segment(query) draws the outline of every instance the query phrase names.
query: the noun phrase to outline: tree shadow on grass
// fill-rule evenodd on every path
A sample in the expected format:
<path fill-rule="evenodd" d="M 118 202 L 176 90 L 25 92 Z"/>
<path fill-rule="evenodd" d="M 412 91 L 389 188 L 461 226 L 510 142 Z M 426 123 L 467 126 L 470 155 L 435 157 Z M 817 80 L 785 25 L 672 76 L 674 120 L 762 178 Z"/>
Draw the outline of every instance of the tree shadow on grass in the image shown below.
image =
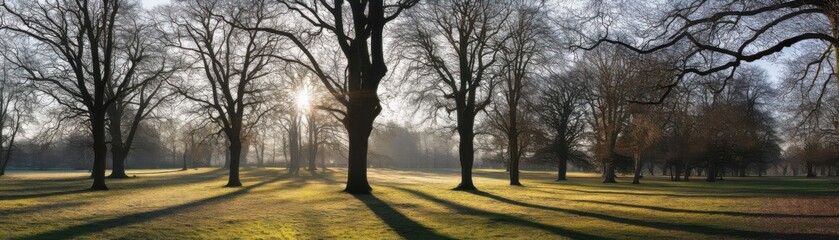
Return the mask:
<path fill-rule="evenodd" d="M 10 216 L 16 214 L 31 214 L 43 212 L 51 211 L 59 209 L 68 209 L 80 207 L 89 204 L 84 202 L 61 202 L 54 204 L 44 204 L 29 206 L 21 208 L 2 210 L 0 210 L 0 216 Z"/>
<path fill-rule="evenodd" d="M 390 206 L 385 202 L 372 195 L 366 194 L 362 195 L 352 195 L 362 202 L 380 218 L 383 222 L 387 224 L 403 238 L 410 239 L 453 239 L 453 238 L 436 233 L 431 229 L 411 219 Z"/>
<path fill-rule="evenodd" d="M 545 187 L 532 187 L 531 190 L 539 191 L 549 193 L 556 193 L 556 192 L 537 190 L 541 188 L 562 191 L 566 191 L 582 193 L 593 194 L 612 194 L 616 195 L 639 196 L 656 196 L 673 197 L 696 198 L 711 198 L 715 197 L 736 198 L 744 198 L 757 197 L 755 196 L 751 196 L 728 194 L 716 194 L 712 195 L 708 194 L 677 194 L 659 193 L 637 192 L 610 191 L 590 190 L 584 190 L 563 188 Z"/>
<path fill-rule="evenodd" d="M 40 193 L 25 194 L 9 195 L 0 196 L 0 201 L 12 200 L 29 199 L 34 198 L 49 197 L 67 195 L 80 193 L 89 192 L 89 189 L 75 189 L 77 190 L 59 191 L 55 191 Z"/>
<path fill-rule="evenodd" d="M 92 222 L 86 224 L 73 226 L 67 228 L 19 238 L 16 239 L 65 239 L 79 237 L 109 229 L 149 221 L 161 217 L 178 213 L 193 208 L 208 204 L 210 204 L 232 199 L 248 192 L 255 188 L 280 180 L 287 176 L 281 175 L 269 180 L 248 186 L 240 188 L 232 192 L 180 205 L 152 211 L 132 214 L 115 218 L 108 219 Z"/>
<path fill-rule="evenodd" d="M 162 174 L 167 173 L 182 172 L 186 172 L 189 170 L 176 169 L 171 170 L 158 171 L 150 172 L 144 172 L 132 173 L 130 169 L 126 175 L 132 176 L 133 175 L 143 175 Z"/>
<path fill-rule="evenodd" d="M 90 192 L 89 188 L 68 190 L 66 189 L 81 187 L 75 183 L 78 179 L 67 179 L 65 184 L 61 184 L 57 185 L 53 184 L 45 186 L 40 182 L 46 181 L 55 182 L 61 180 L 38 180 L 24 181 L 15 184 L 22 184 L 27 186 L 20 189 L 9 191 L 4 191 L 1 193 L 19 193 L 23 192 L 23 194 L 14 194 L 8 195 L 0 194 L 0 201 L 13 200 L 42 198 L 84 193 Z M 157 178 L 145 178 L 138 181 L 133 178 L 129 179 L 112 179 L 108 181 L 126 182 L 131 181 L 137 185 L 135 188 L 140 189 L 151 189 L 159 187 L 171 187 L 209 181 L 221 177 L 223 172 L 218 170 L 186 176 L 165 177 Z M 84 185 L 89 187 L 85 181 Z"/>
<path fill-rule="evenodd" d="M 394 188 L 414 195 L 419 197 L 436 203 L 458 212 L 458 213 L 472 215 L 479 217 L 491 219 L 491 220 L 543 230 L 551 232 L 560 236 L 576 239 L 611 239 L 606 237 L 588 234 L 555 226 L 540 223 L 514 216 L 477 209 L 466 206 L 450 201 L 434 197 L 426 193 L 414 190 L 397 187 L 392 187 Z M 474 193 L 479 191 L 462 191 Z"/>
<path fill-rule="evenodd" d="M 600 213 L 583 211 L 546 206 L 522 202 L 487 193 L 488 192 L 473 191 L 472 194 L 496 200 L 505 203 L 518 206 L 531 208 L 572 214 L 580 216 L 593 218 L 616 223 L 667 230 L 673 230 L 708 235 L 745 238 L 772 239 L 839 239 L 839 235 L 831 234 L 820 234 L 786 233 L 764 232 L 721 228 L 699 225 L 658 222 L 644 220 L 619 217 Z"/>
<path fill-rule="evenodd" d="M 573 200 L 571 201 L 590 203 L 601 204 L 624 207 L 639 208 L 657 211 L 676 213 L 690 213 L 716 215 L 725 215 L 739 217 L 760 217 L 783 218 L 839 218 L 839 215 L 810 215 L 788 214 L 766 213 L 751 213 L 745 212 L 723 211 L 715 211 L 711 210 L 707 211 L 683 209 L 668 208 L 662 207 L 639 205 L 591 200 Z"/>

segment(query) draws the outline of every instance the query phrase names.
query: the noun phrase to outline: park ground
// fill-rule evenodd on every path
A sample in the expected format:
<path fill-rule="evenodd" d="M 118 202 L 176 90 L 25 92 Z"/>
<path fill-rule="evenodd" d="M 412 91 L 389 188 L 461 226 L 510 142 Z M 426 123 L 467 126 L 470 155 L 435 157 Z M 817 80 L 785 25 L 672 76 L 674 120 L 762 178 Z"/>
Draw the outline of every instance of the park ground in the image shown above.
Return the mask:
<path fill-rule="evenodd" d="M 0 178 L 0 239 L 321 239 L 325 238 L 376 239 L 563 239 L 723 239 L 736 238 L 759 239 L 839 239 L 839 178 L 762 177 L 728 178 L 724 181 L 712 183 L 702 181 L 672 182 L 666 177 L 645 177 L 640 185 L 631 185 L 629 177 L 619 178 L 619 184 L 601 184 L 596 174 L 570 174 L 568 181 L 557 182 L 551 172 L 523 172 L 523 187 L 509 186 L 504 171 L 477 170 L 475 180 L 480 191 L 453 191 L 460 178 L 457 170 L 405 170 L 371 169 L 369 178 L 374 190 L 373 195 L 349 195 L 341 192 L 345 178 L 345 171 L 337 169 L 314 175 L 288 176 L 283 169 L 243 169 L 243 188 L 224 188 L 227 171 L 207 168 L 187 171 L 167 170 L 135 170 L 128 172 L 136 178 L 107 181 L 111 191 L 86 191 L 91 183 L 85 171 L 43 172 L 14 171 Z"/>

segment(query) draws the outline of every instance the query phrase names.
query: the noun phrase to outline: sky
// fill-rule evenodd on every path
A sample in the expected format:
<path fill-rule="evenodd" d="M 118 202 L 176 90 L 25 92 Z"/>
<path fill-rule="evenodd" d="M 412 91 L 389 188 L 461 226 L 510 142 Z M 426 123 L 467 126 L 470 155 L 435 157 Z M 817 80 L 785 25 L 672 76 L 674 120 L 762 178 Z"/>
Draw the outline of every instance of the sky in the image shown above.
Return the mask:
<path fill-rule="evenodd" d="M 154 7 L 158 5 L 167 3 L 171 0 L 140 0 L 141 3 L 144 8 L 149 9 Z"/>

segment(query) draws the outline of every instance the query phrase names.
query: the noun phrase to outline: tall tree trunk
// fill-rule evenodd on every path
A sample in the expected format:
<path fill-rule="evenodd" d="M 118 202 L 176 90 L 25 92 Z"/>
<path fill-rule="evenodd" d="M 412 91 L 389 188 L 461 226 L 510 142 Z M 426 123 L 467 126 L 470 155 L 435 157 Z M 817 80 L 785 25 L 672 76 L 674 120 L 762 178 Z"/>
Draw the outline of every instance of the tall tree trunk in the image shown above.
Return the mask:
<path fill-rule="evenodd" d="M 233 136 L 229 136 L 230 142 L 229 148 L 230 154 L 229 180 L 226 187 L 238 187 L 242 186 L 239 175 L 239 169 L 241 157 L 242 149 L 242 144 L 239 134 L 234 133 Z"/>
<path fill-rule="evenodd" d="M 289 133 L 289 150 L 290 160 L 288 169 L 289 173 L 295 175 L 299 173 L 300 144 L 300 133 L 299 120 L 296 116 L 292 116 L 295 118 L 292 120 L 291 127 Z"/>
<path fill-rule="evenodd" d="M 257 165 L 261 168 L 262 167 L 264 167 L 264 158 L 265 144 L 263 139 L 258 146 L 259 146 L 259 149 L 257 149 L 258 161 Z"/>
<path fill-rule="evenodd" d="M 709 160 L 706 177 L 706 182 L 715 182 L 716 178 L 717 171 L 716 173 L 716 167 L 711 160 L 710 162 Z"/>
<path fill-rule="evenodd" d="M 641 154 L 638 152 L 636 152 L 635 155 L 635 164 L 634 175 L 632 184 L 640 184 L 641 172 L 642 167 Z"/>
<path fill-rule="evenodd" d="M 225 161 L 223 167 L 223 169 L 230 169 L 231 155 L 232 154 L 229 147 L 231 144 L 229 137 L 225 137 L 225 142 L 227 147 L 225 149 Z"/>
<path fill-rule="evenodd" d="M 369 194 L 372 190 L 368 182 L 367 177 L 368 157 L 367 159 L 368 147 L 368 140 L 373 128 L 373 123 L 380 110 L 379 101 L 375 92 L 363 91 L 354 96 L 350 95 L 352 98 L 347 107 L 347 114 L 344 120 L 344 124 L 349 137 L 348 168 L 347 185 L 344 191 L 348 193 L 357 194 Z"/>
<path fill-rule="evenodd" d="M 92 172 L 92 176 L 94 180 L 91 190 L 109 190 L 105 183 L 105 178 L 107 150 L 105 128 L 105 112 L 102 107 L 96 106 L 99 110 L 91 111 L 91 132 L 93 136 L 93 149 L 94 159 Z"/>
<path fill-rule="evenodd" d="M 10 160 L 11 153 L 14 146 L 14 142 L 17 134 L 20 128 L 20 116 L 17 116 L 16 119 L 15 124 L 15 128 L 13 129 L 11 134 L 9 138 L 9 143 L 5 152 L 4 160 L 3 161 L 2 166 L 0 166 L 0 176 L 1 176 L 5 175 L 5 171 Z"/>
<path fill-rule="evenodd" d="M 184 150 L 182 158 L 182 171 L 186 171 L 188 168 L 187 162 L 188 156 L 188 152 L 187 148 L 192 148 L 187 145 L 189 144 L 185 142 L 184 146 Z M 188 150 L 191 152 L 192 150 L 193 149 Z"/>
<path fill-rule="evenodd" d="M 318 145 L 317 140 L 318 142 L 317 129 L 317 123 L 314 119 L 312 115 L 309 116 L 308 127 L 308 171 L 313 174 L 315 174 L 317 170 L 316 163 L 317 151 Z"/>
<path fill-rule="evenodd" d="M 472 170 L 474 162 L 474 148 L 473 144 L 474 138 L 474 131 L 473 129 L 474 119 L 469 113 L 465 113 L 460 117 L 458 119 L 458 131 L 460 139 L 459 148 L 459 154 L 461 169 L 461 183 L 454 189 L 459 190 L 477 190 L 473 183 L 472 176 Z"/>
<path fill-rule="evenodd" d="M 616 176 L 615 169 L 613 165 L 613 163 L 615 155 L 613 152 L 610 157 L 604 161 L 603 172 L 603 183 L 617 183 L 616 180 Z"/>
<path fill-rule="evenodd" d="M 108 128 L 111 138 L 110 142 L 111 146 L 112 164 L 112 171 L 108 178 L 128 178 L 128 176 L 125 172 L 125 161 L 127 157 L 127 150 L 123 142 L 122 129 L 122 111 L 119 110 L 117 104 L 115 103 L 108 109 L 107 113 L 110 119 Z"/>
<path fill-rule="evenodd" d="M 519 136 L 517 121 L 517 101 L 513 100 L 507 100 L 511 102 L 509 106 L 509 127 L 507 135 L 508 135 L 508 148 L 510 167 L 510 185 L 521 186 L 520 179 L 520 171 L 519 173 L 520 161 Z"/>
<path fill-rule="evenodd" d="M 517 127 L 514 125 L 516 124 L 514 119 L 510 119 L 511 123 L 510 129 L 510 133 L 508 135 L 508 147 L 510 166 L 510 172 L 509 170 L 510 178 L 510 185 L 521 186 L 520 179 L 520 173 L 519 169 L 520 165 L 520 160 L 518 138 Z M 514 114 L 511 116 L 515 116 Z"/>
<path fill-rule="evenodd" d="M 557 181 L 562 181 L 568 179 L 566 178 L 567 172 L 567 167 L 568 151 L 564 151 L 567 153 L 561 154 L 558 157 L 558 174 Z"/>

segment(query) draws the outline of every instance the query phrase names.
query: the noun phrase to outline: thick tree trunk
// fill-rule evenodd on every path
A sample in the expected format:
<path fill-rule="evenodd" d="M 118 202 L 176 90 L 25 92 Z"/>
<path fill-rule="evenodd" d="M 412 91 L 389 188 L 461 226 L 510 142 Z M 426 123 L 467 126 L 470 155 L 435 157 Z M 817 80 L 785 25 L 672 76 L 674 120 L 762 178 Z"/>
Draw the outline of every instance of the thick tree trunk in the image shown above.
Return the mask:
<path fill-rule="evenodd" d="M 615 169 L 612 163 L 613 159 L 612 158 L 614 157 L 609 157 L 611 158 L 604 162 L 604 163 L 603 183 L 617 183 L 616 180 Z"/>
<path fill-rule="evenodd" d="M 813 163 L 809 161 L 808 161 L 804 164 L 806 164 L 807 173 L 806 177 L 811 178 L 816 177 L 816 174 L 814 168 L 815 167 Z"/>
<path fill-rule="evenodd" d="M 185 155 L 183 158 L 182 168 L 181 171 L 185 171 L 188 170 L 188 163 L 187 158 Z"/>
<path fill-rule="evenodd" d="M 112 145 L 112 171 L 108 178 L 129 178 L 125 171 L 126 170 L 125 163 L 127 156 L 127 152 L 123 150 L 116 150 L 116 146 Z"/>
<path fill-rule="evenodd" d="M 513 131 L 517 131 L 515 126 L 511 126 L 511 131 L 512 133 L 508 135 L 509 141 L 509 146 L 508 150 L 510 158 L 510 172 L 509 170 L 510 178 L 510 185 L 521 186 L 520 179 L 520 173 L 519 169 L 520 165 L 520 161 L 518 141 L 518 134 Z"/>
<path fill-rule="evenodd" d="M 348 174 L 347 185 L 344 191 L 353 194 L 369 194 L 372 190 L 367 179 L 367 173 L 368 161 L 367 157 L 368 151 L 368 143 L 369 137 L 373 128 L 373 123 L 379 111 L 378 99 L 374 92 L 371 93 L 361 94 L 351 101 L 347 108 L 347 115 L 344 122 L 349 138 L 348 169 Z"/>
<path fill-rule="evenodd" d="M 568 156 L 567 153 L 563 154 L 558 157 L 558 176 L 557 181 L 562 181 L 568 179 L 566 178 L 567 172 L 567 160 Z"/>
<path fill-rule="evenodd" d="M 308 169 L 307 169 L 310 173 L 315 174 L 317 170 L 316 163 L 317 151 L 318 146 L 317 129 L 316 122 L 310 119 L 308 129 L 308 145 L 309 143 L 308 150 Z"/>
<path fill-rule="evenodd" d="M 231 143 L 229 139 L 226 136 L 225 140 L 226 146 L 229 146 L 225 148 L 225 161 L 223 167 L 223 169 L 228 169 L 230 168 L 231 156 L 231 152 L 229 147 Z"/>
<path fill-rule="evenodd" d="M 474 185 L 472 179 L 472 170 L 474 162 L 474 148 L 473 144 L 474 138 L 474 129 L 473 131 L 474 118 L 468 117 L 458 118 L 458 131 L 460 139 L 459 148 L 459 154 L 461 169 L 461 183 L 454 189 L 459 190 L 474 190 L 478 189 Z"/>
<path fill-rule="evenodd" d="M 115 103 L 108 109 L 107 113 L 110 120 L 108 128 L 111 139 L 110 140 L 112 160 L 112 171 L 108 178 L 128 178 L 128 176 L 125 172 L 125 161 L 128 154 L 128 150 L 123 142 L 122 127 L 122 118 L 123 112 L 118 109 L 119 105 Z"/>
<path fill-rule="evenodd" d="M 105 115 L 104 111 L 91 111 L 91 132 L 93 136 L 93 149 L 94 159 L 92 172 L 92 176 L 94 180 L 91 190 L 109 190 L 105 183 L 105 178 L 107 150 L 105 128 Z"/>
<path fill-rule="evenodd" d="M 636 153 L 635 156 L 635 168 L 633 180 L 632 184 L 640 184 L 641 173 L 642 167 L 642 163 L 640 153 Z"/>
<path fill-rule="evenodd" d="M 234 136 L 229 136 L 230 140 L 229 150 L 230 152 L 229 180 L 226 187 L 238 187 L 242 186 L 239 175 L 239 169 L 241 157 L 242 149 L 242 144 L 240 138 L 237 134 L 233 134 Z"/>
<path fill-rule="evenodd" d="M 715 182 L 717 173 L 715 164 L 709 160 L 708 165 L 706 177 L 706 182 Z"/>
<path fill-rule="evenodd" d="M 299 131 L 300 129 L 298 120 L 293 120 L 291 124 L 292 125 L 290 130 L 288 139 L 289 143 L 289 150 L 290 160 L 288 168 L 289 174 L 293 174 L 295 175 L 299 173 L 300 144 L 300 136 Z"/>
<path fill-rule="evenodd" d="M 521 186 L 520 179 L 520 171 L 519 173 L 520 161 L 519 136 L 517 122 L 517 109 L 515 104 L 511 104 L 509 112 L 509 127 L 507 135 L 508 135 L 508 148 L 510 167 L 510 185 Z"/>
<path fill-rule="evenodd" d="M 14 126 L 15 126 L 11 133 L 9 137 L 9 143 L 6 150 L 4 151 L 0 151 L 5 153 L 4 160 L 3 158 L 2 166 L 0 166 L 0 176 L 1 176 L 5 175 L 5 171 L 7 167 L 10 160 L 11 154 L 13 149 L 16 136 L 20 129 L 21 124 L 20 120 L 20 116 L 18 115 L 15 120 Z"/>

